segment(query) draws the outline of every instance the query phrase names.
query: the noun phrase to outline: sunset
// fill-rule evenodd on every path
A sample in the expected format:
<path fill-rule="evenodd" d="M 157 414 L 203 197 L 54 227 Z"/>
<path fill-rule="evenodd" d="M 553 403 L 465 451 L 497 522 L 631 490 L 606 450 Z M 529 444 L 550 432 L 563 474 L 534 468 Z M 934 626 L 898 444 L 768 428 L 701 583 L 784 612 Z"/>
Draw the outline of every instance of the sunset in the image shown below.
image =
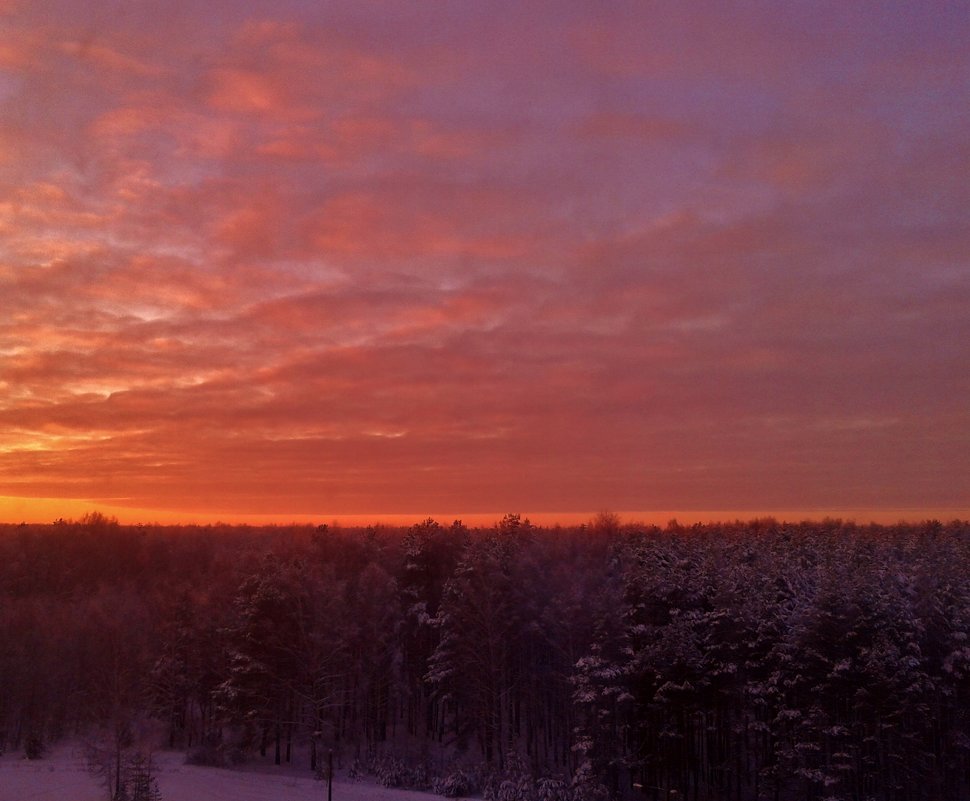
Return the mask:
<path fill-rule="evenodd" d="M 961 3 L 908 4 L 368 3 L 6 2 L 0 11 L 0 517 L 41 522 L 103 508 L 127 521 L 300 520 L 391 515 L 589 515 L 605 508 L 632 513 L 841 514 L 879 520 L 965 517 L 970 507 L 970 302 L 967 169 L 968 15 Z"/>
<path fill-rule="evenodd" d="M 546 0 L 0 0 L 0 801 L 435 801 L 970 801 L 970 6 L 965 2 Z"/>

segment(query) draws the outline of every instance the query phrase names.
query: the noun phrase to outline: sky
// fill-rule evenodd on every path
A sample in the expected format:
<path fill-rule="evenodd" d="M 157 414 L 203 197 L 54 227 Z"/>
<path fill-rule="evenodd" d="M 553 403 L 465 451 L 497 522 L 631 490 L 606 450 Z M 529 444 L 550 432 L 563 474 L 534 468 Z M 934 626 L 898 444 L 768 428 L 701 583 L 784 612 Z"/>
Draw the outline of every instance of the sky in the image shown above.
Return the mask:
<path fill-rule="evenodd" d="M 970 9 L 962 2 L 595 2 L 211 0 L 0 0 L 0 518 L 47 520 L 96 508 L 133 520 L 297 520 L 347 516 L 532 514 L 566 518 L 607 509 L 631 514 L 840 513 L 876 520 L 970 515 Z"/>

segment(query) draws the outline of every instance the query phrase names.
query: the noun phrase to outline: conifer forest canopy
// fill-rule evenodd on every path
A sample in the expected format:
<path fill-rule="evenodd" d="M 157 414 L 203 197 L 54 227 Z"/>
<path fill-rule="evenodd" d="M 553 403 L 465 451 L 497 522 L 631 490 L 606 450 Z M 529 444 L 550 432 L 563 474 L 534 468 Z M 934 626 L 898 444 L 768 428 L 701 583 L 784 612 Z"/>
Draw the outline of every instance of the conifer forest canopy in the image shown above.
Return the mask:
<path fill-rule="evenodd" d="M 632 798 L 756 799 L 930 801 L 970 799 L 970 525 L 961 522 L 865 527 L 833 520 L 789 525 L 768 518 L 745 523 L 658 527 L 628 524 L 605 512 L 581 528 L 540 528 L 513 514 L 488 529 L 426 521 L 408 528 L 126 527 L 107 517 L 0 528 L 0 749 L 31 748 L 153 722 L 167 746 L 186 750 L 191 761 L 227 765 L 262 758 L 312 771 L 331 749 L 343 770 L 372 775 L 389 785 L 515 801 Z"/>

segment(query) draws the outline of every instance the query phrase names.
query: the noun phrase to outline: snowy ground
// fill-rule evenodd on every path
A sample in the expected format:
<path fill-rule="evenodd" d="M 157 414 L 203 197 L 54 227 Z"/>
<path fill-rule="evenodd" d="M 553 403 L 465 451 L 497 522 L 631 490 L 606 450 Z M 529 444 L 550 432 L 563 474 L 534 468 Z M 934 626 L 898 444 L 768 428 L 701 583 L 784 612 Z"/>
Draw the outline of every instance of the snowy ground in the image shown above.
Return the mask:
<path fill-rule="evenodd" d="M 158 752 L 153 756 L 162 801 L 311 801 L 320 801 L 327 798 L 327 783 L 285 773 L 255 772 L 184 765 L 184 754 L 176 752 Z M 60 747 L 42 760 L 26 761 L 19 753 L 0 756 L 0 801 L 107 801 L 107 791 L 87 772 L 80 748 Z M 433 801 L 438 797 L 425 793 L 389 789 L 367 782 L 334 781 L 332 801 Z"/>

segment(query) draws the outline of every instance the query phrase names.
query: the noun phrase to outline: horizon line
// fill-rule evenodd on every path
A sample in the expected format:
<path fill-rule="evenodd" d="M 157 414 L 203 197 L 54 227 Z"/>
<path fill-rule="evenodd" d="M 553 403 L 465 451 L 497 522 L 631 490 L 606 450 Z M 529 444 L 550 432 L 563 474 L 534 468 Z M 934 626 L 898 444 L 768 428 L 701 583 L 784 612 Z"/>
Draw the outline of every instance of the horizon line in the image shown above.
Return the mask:
<path fill-rule="evenodd" d="M 673 521 L 683 525 L 756 520 L 770 518 L 783 522 L 800 522 L 829 519 L 855 523 L 859 525 L 876 524 L 916 523 L 937 520 L 945 522 L 970 519 L 970 507 L 838 507 L 834 506 L 733 509 L 611 509 L 605 506 L 594 510 L 570 511 L 547 511 L 522 509 L 482 512 L 451 512 L 445 511 L 350 513 L 265 513 L 213 512 L 132 508 L 76 499 L 29 498 L 0 496 L 0 522 L 7 525 L 52 523 L 57 520 L 76 520 L 89 513 L 98 512 L 125 525 L 182 525 L 186 526 L 225 525 L 277 526 L 334 524 L 352 527 L 375 525 L 408 526 L 430 519 L 446 524 L 459 520 L 470 527 L 492 526 L 511 513 L 540 526 L 574 526 L 590 522 L 603 512 L 616 515 L 623 524 L 665 525 Z"/>

